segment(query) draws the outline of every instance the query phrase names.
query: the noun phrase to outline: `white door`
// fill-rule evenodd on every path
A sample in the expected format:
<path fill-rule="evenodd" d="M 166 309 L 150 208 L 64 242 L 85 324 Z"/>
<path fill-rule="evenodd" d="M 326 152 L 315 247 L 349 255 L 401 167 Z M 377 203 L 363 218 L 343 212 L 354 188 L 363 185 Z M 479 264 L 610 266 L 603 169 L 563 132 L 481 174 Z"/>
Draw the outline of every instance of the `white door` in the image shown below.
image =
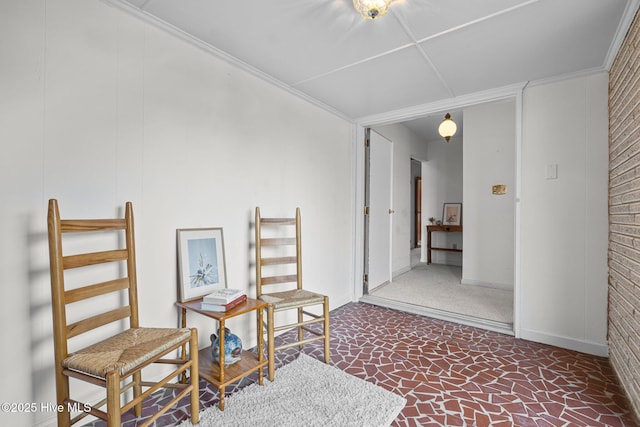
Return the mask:
<path fill-rule="evenodd" d="M 392 180 L 393 148 L 392 142 L 372 130 L 370 134 L 369 167 L 369 207 L 368 270 L 368 285 L 369 291 L 382 284 L 392 279 L 391 259 L 392 253 L 391 248 L 392 238 Z"/>

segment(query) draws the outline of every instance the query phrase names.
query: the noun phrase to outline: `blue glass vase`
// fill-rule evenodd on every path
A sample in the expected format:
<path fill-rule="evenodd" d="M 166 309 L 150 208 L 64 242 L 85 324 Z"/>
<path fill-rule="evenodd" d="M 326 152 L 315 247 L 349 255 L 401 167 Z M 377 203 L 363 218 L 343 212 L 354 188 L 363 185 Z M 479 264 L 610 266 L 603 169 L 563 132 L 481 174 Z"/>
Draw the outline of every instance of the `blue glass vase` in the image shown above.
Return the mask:
<path fill-rule="evenodd" d="M 225 367 L 233 364 L 237 362 L 241 359 L 242 347 L 242 341 L 238 336 L 230 332 L 229 328 L 225 328 L 225 335 L 224 339 L 225 343 L 224 354 L 224 363 Z M 219 363 L 220 346 L 219 341 L 220 330 L 217 336 L 215 333 L 210 335 L 211 343 L 211 352 L 214 361 Z"/>

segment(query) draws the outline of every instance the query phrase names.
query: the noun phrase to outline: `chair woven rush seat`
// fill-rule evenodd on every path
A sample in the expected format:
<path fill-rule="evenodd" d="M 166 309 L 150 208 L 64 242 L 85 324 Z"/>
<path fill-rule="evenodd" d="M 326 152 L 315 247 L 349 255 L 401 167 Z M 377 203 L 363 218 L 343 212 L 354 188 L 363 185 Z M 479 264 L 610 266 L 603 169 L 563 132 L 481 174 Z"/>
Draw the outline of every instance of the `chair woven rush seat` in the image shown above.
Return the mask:
<path fill-rule="evenodd" d="M 121 376 L 125 376 L 134 369 L 147 363 L 157 356 L 181 346 L 185 339 L 190 339 L 191 329 L 143 328 L 137 328 L 124 331 L 116 335 L 71 354 L 62 361 L 62 366 L 68 369 L 86 373 L 105 379 L 109 372 L 117 370 Z"/>
<path fill-rule="evenodd" d="M 274 306 L 275 311 L 299 306 L 321 304 L 324 302 L 324 296 L 313 292 L 302 289 L 289 290 L 291 291 L 276 292 L 268 294 L 263 294 L 260 299 Z"/>

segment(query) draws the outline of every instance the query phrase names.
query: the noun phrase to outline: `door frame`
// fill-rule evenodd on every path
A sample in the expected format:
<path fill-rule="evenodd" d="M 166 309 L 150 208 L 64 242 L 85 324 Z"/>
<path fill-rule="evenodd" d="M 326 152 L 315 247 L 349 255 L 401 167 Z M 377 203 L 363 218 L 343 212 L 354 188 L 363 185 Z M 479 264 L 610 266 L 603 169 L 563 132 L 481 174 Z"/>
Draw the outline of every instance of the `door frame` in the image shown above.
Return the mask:
<path fill-rule="evenodd" d="M 513 331 L 516 338 L 520 337 L 521 313 L 521 274 L 520 259 L 521 255 L 520 240 L 520 204 L 522 173 L 521 161 L 522 147 L 522 112 L 523 92 L 527 82 L 524 82 L 492 90 L 483 92 L 395 111 L 383 114 L 359 118 L 354 124 L 353 139 L 352 143 L 355 164 L 352 177 L 353 187 L 353 213 L 352 218 L 354 226 L 353 255 L 354 270 L 352 287 L 355 301 L 359 300 L 363 295 L 364 257 L 364 190 L 365 165 L 364 154 L 365 129 L 367 128 L 397 123 L 434 114 L 450 109 L 458 109 L 485 103 L 507 99 L 515 99 L 516 117 L 515 163 L 516 175 L 514 217 L 515 252 L 514 259 L 514 316 Z"/>
<path fill-rule="evenodd" d="M 414 177 L 412 172 L 411 194 L 412 200 L 411 202 L 413 209 L 411 209 L 411 213 L 413 216 L 412 224 L 413 230 L 412 236 L 413 240 L 410 245 L 411 250 L 422 248 L 422 191 L 422 174 Z M 413 166 L 413 162 L 417 162 L 422 170 L 422 162 L 414 157 L 410 157 L 411 169 Z"/>

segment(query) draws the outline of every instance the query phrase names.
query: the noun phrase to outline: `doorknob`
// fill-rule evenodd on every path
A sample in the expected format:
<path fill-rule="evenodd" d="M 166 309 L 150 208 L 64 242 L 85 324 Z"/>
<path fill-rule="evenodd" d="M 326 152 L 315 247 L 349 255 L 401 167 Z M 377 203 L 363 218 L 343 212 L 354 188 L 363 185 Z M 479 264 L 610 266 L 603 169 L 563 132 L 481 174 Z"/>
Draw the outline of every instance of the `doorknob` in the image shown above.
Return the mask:
<path fill-rule="evenodd" d="M 390 214 L 392 214 L 396 212 L 392 209 L 389 209 L 388 212 Z"/>

